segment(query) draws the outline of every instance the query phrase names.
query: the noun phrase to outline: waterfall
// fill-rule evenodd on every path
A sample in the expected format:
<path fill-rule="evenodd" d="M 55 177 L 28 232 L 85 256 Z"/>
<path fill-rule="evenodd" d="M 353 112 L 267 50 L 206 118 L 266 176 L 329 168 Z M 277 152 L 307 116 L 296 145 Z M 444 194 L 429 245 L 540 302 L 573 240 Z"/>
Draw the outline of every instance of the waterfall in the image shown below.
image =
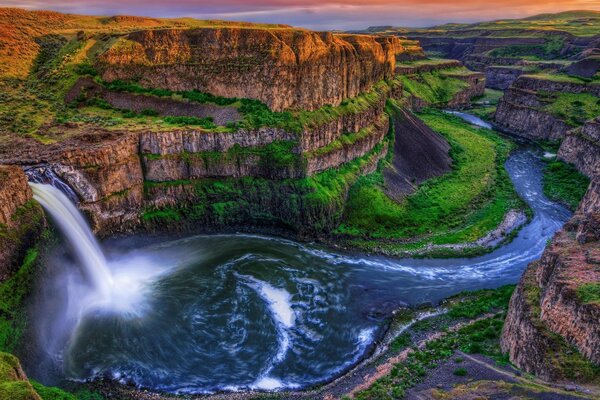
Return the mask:
<path fill-rule="evenodd" d="M 77 195 L 69 185 L 62 181 L 50 167 L 46 166 L 36 166 L 32 167 L 26 167 L 25 172 L 30 182 L 41 184 L 48 184 L 58 189 L 68 197 L 73 203 L 78 203 L 79 199 Z"/>
<path fill-rule="evenodd" d="M 30 182 L 29 184 L 34 194 L 34 199 L 38 201 L 53 218 L 73 249 L 77 258 L 81 265 L 87 278 L 97 292 L 105 298 L 109 296 L 113 282 L 113 277 L 107 265 L 106 259 L 93 233 L 84 218 L 67 195 L 52 185 Z"/>

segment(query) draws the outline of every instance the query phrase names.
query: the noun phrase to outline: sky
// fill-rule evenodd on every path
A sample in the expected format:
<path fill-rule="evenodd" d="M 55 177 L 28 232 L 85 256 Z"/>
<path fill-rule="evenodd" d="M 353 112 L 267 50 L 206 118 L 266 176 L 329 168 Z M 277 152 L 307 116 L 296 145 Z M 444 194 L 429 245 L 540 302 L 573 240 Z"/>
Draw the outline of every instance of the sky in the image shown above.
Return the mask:
<path fill-rule="evenodd" d="M 18 7 L 29 9 L 47 9 L 70 13 L 100 15 L 111 15 L 122 14 L 158 17 L 192 17 L 202 19 L 221 19 L 288 24 L 318 30 L 341 29 L 361 29 L 369 26 L 382 25 L 421 27 L 450 22 L 473 22 L 504 18 L 519 18 L 536 14 L 572 10 L 600 10 L 600 0 L 345 0 L 168 0 L 79 0 L 0 0 L 0 6 Z"/>

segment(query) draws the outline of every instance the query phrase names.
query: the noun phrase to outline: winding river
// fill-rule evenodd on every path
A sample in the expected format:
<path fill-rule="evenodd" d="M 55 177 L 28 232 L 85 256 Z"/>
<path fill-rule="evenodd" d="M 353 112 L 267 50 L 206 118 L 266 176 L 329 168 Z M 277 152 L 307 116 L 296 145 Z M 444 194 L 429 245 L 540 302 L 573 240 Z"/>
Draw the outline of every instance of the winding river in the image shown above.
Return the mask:
<path fill-rule="evenodd" d="M 513 241 L 484 256 L 467 259 L 395 259 L 383 257 L 339 254 L 320 247 L 277 238 L 249 235 L 205 235 L 160 242 L 134 237 L 106 242 L 106 265 L 115 283 L 108 301 L 88 301 L 89 288 L 81 285 L 83 278 L 69 252 L 60 245 L 49 258 L 48 274 L 32 308 L 38 350 L 28 357 L 28 374 L 44 383 L 54 384 L 61 379 L 82 380 L 105 377 L 151 389 L 176 393 L 201 393 L 225 390 L 302 388 L 328 380 L 344 371 L 364 356 L 382 328 L 391 311 L 401 306 L 433 303 L 464 290 L 491 288 L 517 282 L 526 265 L 540 256 L 548 240 L 569 217 L 569 212 L 543 195 L 541 181 L 543 164 L 537 149 L 522 146 L 507 159 L 506 167 L 517 190 L 534 211 L 534 216 Z"/>

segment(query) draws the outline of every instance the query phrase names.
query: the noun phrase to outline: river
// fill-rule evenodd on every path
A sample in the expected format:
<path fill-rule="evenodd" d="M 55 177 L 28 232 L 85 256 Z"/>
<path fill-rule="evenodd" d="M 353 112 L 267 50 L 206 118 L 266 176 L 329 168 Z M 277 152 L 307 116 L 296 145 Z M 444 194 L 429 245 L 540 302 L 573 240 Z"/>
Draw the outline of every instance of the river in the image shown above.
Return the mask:
<path fill-rule="evenodd" d="M 507 159 L 506 168 L 518 192 L 533 210 L 534 216 L 513 241 L 484 256 L 466 259 L 403 259 L 335 253 L 323 247 L 276 238 L 252 235 L 205 235 L 149 243 L 140 236 L 103 243 L 109 271 L 115 283 L 111 301 L 86 301 L 89 289 L 81 285 L 83 278 L 69 252 L 59 246 L 49 258 L 48 273 L 32 307 L 36 335 L 39 349 L 26 365 L 31 377 L 52 384 L 63 378 L 81 380 L 104 377 L 150 389 L 175 393 L 202 393 L 225 390 L 301 388 L 326 381 L 339 374 L 363 357 L 383 328 L 391 311 L 401 306 L 434 303 L 461 291 L 496 287 L 517 282 L 527 264 L 540 256 L 547 242 L 571 215 L 567 210 L 543 196 L 541 151 L 530 147 L 520 147 Z"/>

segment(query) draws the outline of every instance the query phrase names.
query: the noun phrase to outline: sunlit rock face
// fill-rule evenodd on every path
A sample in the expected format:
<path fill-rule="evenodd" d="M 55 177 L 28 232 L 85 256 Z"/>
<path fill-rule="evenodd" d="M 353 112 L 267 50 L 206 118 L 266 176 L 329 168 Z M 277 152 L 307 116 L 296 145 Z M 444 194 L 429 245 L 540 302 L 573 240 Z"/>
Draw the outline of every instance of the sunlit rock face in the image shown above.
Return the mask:
<path fill-rule="evenodd" d="M 27 184 L 27 179 L 23 171 L 18 167 L 0 165 L 0 282 L 6 280 L 17 268 L 26 250 L 38 237 L 44 222 L 41 208 L 32 202 L 32 194 Z"/>
<path fill-rule="evenodd" d="M 272 29 L 204 28 L 187 30 L 174 29 L 139 31 L 121 38 L 99 58 L 98 66 L 105 80 L 137 80 L 144 86 L 180 90 L 197 90 L 225 97 L 251 98 L 260 100 L 276 111 L 292 108 L 315 109 L 327 104 L 338 105 L 346 98 L 355 96 L 371 87 L 376 81 L 393 76 L 396 56 L 415 50 L 405 48 L 398 38 L 361 35 L 341 35 L 293 29 Z"/>

